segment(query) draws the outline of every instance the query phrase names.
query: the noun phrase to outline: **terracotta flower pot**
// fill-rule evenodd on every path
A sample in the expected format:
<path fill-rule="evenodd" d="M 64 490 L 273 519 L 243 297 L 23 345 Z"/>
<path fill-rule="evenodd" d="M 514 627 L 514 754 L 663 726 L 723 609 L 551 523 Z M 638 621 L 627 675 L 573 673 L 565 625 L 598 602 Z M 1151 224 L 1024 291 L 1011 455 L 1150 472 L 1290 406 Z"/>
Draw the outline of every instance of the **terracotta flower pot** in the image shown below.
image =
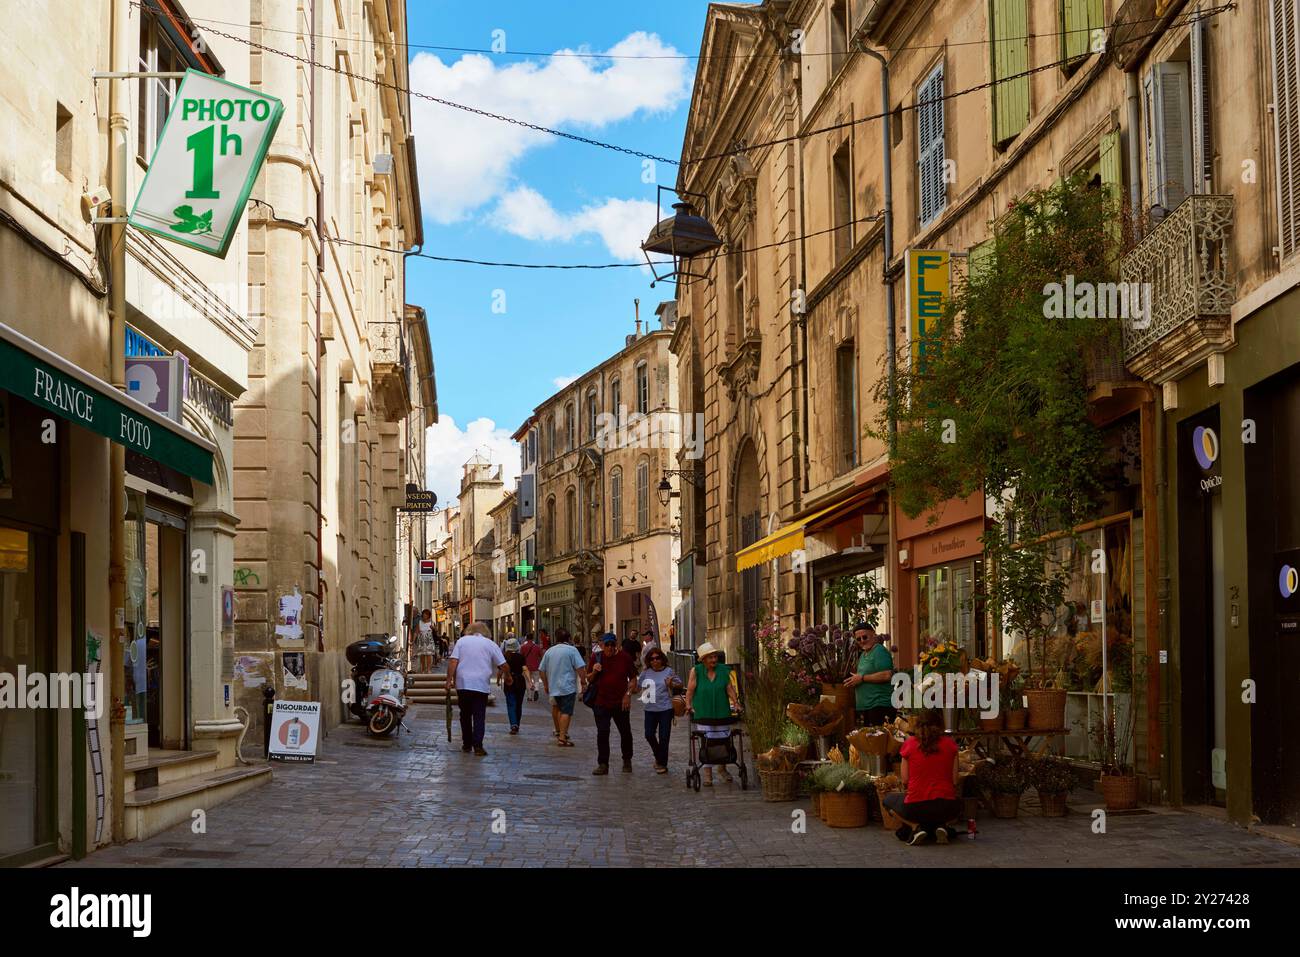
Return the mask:
<path fill-rule="evenodd" d="M 1024 730 L 1027 722 L 1028 712 L 1022 708 L 1016 710 L 1004 712 L 1005 726 L 1006 730 Z"/>
<path fill-rule="evenodd" d="M 990 718 L 979 718 L 979 728 L 981 732 L 996 732 L 1002 730 L 1004 716 L 1000 712 L 996 717 Z"/>
<path fill-rule="evenodd" d="M 993 809 L 995 818 L 1009 819 L 1017 817 L 1020 795 L 1013 793 L 1009 794 L 999 793 L 993 793 L 992 798 Z"/>
<path fill-rule="evenodd" d="M 1137 808 L 1137 781 L 1134 775 L 1117 775 L 1101 774 L 1099 781 L 1099 786 L 1108 810 L 1124 810 Z"/>
<path fill-rule="evenodd" d="M 1067 812 L 1068 792 L 1046 793 L 1039 789 L 1038 794 L 1042 816 L 1047 817 L 1064 817 Z"/>

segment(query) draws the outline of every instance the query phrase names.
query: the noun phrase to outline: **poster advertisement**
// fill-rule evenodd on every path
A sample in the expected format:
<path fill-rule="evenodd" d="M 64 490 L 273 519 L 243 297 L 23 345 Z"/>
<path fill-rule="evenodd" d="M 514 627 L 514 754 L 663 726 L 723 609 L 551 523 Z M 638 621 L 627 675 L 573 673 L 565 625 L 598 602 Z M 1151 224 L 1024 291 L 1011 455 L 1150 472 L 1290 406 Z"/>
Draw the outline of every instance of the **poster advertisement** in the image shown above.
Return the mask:
<path fill-rule="evenodd" d="M 314 763 L 319 733 L 320 702 L 282 701 L 276 700 L 271 718 L 272 722 L 268 758 L 285 762 Z"/>

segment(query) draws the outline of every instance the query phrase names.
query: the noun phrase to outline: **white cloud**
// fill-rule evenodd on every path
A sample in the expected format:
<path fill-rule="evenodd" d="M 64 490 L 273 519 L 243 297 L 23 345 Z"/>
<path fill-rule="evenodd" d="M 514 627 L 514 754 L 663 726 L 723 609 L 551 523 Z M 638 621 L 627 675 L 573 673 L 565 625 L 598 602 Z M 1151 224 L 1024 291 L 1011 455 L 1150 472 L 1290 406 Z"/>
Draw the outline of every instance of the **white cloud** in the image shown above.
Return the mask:
<path fill-rule="evenodd" d="M 554 378 L 553 381 L 554 386 L 558 389 L 562 389 L 576 381 L 580 377 L 577 375 L 573 375 L 569 376 L 559 376 Z"/>
<path fill-rule="evenodd" d="M 410 83 L 415 91 L 548 127 L 590 133 L 640 113 L 659 113 L 674 109 L 690 90 L 689 60 L 673 59 L 679 52 L 652 33 L 634 32 L 603 53 L 610 55 L 655 57 L 659 59 L 599 59 L 565 56 L 551 57 L 541 64 L 527 61 L 498 65 L 486 56 L 473 53 L 448 64 L 430 52 L 420 52 L 410 63 Z M 533 148 L 563 142 L 553 136 L 412 97 L 413 125 L 416 136 L 422 206 L 427 217 L 437 224 L 455 223 L 501 195 L 509 187 L 516 162 Z M 622 156 L 636 176 L 640 176 L 640 159 Z"/>
<path fill-rule="evenodd" d="M 502 477 L 507 490 L 512 490 L 520 472 L 519 446 L 511 439 L 512 431 L 497 427 L 493 420 L 483 417 L 470 421 L 462 431 L 452 417 L 444 413 L 427 432 L 426 487 L 434 491 L 440 506 L 449 506 L 455 502 L 459 493 L 464 464 L 477 453 L 484 456 L 495 466 L 502 466 Z"/>
<path fill-rule="evenodd" d="M 491 215 L 491 222 L 500 228 L 524 239 L 552 241 L 570 241 L 584 234 L 597 234 L 612 256 L 619 260 L 633 261 L 642 257 L 640 246 L 656 222 L 656 206 L 652 201 L 609 198 L 570 214 L 558 213 L 542 194 L 526 186 L 518 186 L 504 194 Z"/>

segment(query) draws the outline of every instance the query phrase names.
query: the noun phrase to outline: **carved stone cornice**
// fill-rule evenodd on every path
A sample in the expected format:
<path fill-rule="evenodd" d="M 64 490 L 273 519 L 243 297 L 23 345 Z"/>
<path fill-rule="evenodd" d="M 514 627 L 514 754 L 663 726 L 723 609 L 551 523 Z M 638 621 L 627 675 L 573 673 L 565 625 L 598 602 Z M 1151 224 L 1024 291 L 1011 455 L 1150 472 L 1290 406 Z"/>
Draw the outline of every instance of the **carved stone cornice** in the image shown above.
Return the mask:
<path fill-rule="evenodd" d="M 732 358 L 726 363 L 719 367 L 719 377 L 726 387 L 729 399 L 733 402 L 742 394 L 750 398 L 756 397 L 757 391 L 761 353 L 761 336 L 755 332 L 751 332 L 739 343 Z"/>

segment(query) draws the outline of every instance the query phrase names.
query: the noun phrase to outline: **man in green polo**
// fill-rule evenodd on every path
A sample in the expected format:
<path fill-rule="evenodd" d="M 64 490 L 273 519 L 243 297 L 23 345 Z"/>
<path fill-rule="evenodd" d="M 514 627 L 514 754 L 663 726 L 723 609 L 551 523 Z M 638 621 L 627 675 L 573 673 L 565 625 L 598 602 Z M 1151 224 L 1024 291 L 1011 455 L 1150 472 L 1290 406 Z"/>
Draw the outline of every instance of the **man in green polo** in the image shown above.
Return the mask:
<path fill-rule="evenodd" d="M 873 629 L 865 623 L 858 623 L 854 628 L 854 637 L 860 653 L 855 673 L 844 681 L 846 687 L 855 688 L 855 708 L 859 725 L 878 725 L 896 718 L 897 712 L 892 705 L 892 689 L 893 661 L 891 653 Z"/>

